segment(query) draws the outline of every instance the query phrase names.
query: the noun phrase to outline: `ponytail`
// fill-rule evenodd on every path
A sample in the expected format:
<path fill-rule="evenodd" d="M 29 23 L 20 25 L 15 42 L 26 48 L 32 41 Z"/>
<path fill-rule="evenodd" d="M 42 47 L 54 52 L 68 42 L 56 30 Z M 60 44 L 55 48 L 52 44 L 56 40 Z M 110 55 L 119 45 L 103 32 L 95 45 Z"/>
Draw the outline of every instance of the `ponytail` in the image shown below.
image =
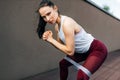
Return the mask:
<path fill-rule="evenodd" d="M 45 30 L 46 23 L 40 15 L 39 17 L 39 21 L 37 31 L 37 33 L 40 39 L 41 39 L 43 34 Z"/>

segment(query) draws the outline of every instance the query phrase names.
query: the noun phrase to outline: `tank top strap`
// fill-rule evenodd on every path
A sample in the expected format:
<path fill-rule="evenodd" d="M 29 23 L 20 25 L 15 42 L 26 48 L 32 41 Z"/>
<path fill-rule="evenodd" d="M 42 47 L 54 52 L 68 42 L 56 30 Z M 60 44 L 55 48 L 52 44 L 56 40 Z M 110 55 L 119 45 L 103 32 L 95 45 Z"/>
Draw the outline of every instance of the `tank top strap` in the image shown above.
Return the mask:
<path fill-rule="evenodd" d="M 62 28 L 63 22 L 65 18 L 65 16 L 61 15 L 61 19 L 60 28 Z"/>
<path fill-rule="evenodd" d="M 58 34 L 60 39 L 65 43 L 64 33 L 63 32 L 62 28 L 65 17 L 66 16 L 61 15 L 61 20 L 59 33 Z"/>

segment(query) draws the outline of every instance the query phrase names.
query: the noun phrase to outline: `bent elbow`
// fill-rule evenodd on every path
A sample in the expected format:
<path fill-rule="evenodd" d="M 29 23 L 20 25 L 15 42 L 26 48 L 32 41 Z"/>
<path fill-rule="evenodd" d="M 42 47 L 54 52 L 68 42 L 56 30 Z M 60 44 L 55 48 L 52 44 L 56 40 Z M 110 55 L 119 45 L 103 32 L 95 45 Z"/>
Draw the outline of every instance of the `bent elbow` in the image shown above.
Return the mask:
<path fill-rule="evenodd" d="M 74 50 L 70 51 L 67 51 L 67 53 L 69 56 L 73 56 L 74 54 Z"/>
<path fill-rule="evenodd" d="M 69 56 L 73 56 L 75 54 L 73 53 L 69 53 Z"/>

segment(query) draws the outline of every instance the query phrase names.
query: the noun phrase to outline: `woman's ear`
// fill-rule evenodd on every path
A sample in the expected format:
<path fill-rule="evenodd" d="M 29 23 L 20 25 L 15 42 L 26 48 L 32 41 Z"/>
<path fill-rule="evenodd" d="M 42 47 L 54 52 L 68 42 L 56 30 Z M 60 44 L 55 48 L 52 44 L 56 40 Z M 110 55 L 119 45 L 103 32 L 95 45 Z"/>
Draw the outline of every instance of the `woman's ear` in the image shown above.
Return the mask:
<path fill-rule="evenodd" d="M 56 11 L 58 11 L 58 8 L 55 4 L 54 9 Z"/>

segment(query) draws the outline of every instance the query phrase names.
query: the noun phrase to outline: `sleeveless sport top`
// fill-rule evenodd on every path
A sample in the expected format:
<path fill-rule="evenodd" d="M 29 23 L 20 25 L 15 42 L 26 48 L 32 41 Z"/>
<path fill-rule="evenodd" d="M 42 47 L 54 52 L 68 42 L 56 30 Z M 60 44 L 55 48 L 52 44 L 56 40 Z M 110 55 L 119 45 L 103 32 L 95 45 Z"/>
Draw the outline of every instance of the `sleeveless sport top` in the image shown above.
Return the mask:
<path fill-rule="evenodd" d="M 75 34 L 75 39 L 74 37 L 75 41 L 74 39 L 75 43 L 75 52 L 80 53 L 84 53 L 88 51 L 92 42 L 94 39 L 94 38 L 91 34 L 87 33 L 81 26 L 81 29 L 79 33 Z M 64 20 L 66 16 L 63 16 L 62 14 L 61 18 L 60 31 L 59 29 L 58 35 L 60 39 L 61 39 L 64 44 L 65 44 L 65 38 L 64 33 L 62 29 L 62 27 Z"/>

